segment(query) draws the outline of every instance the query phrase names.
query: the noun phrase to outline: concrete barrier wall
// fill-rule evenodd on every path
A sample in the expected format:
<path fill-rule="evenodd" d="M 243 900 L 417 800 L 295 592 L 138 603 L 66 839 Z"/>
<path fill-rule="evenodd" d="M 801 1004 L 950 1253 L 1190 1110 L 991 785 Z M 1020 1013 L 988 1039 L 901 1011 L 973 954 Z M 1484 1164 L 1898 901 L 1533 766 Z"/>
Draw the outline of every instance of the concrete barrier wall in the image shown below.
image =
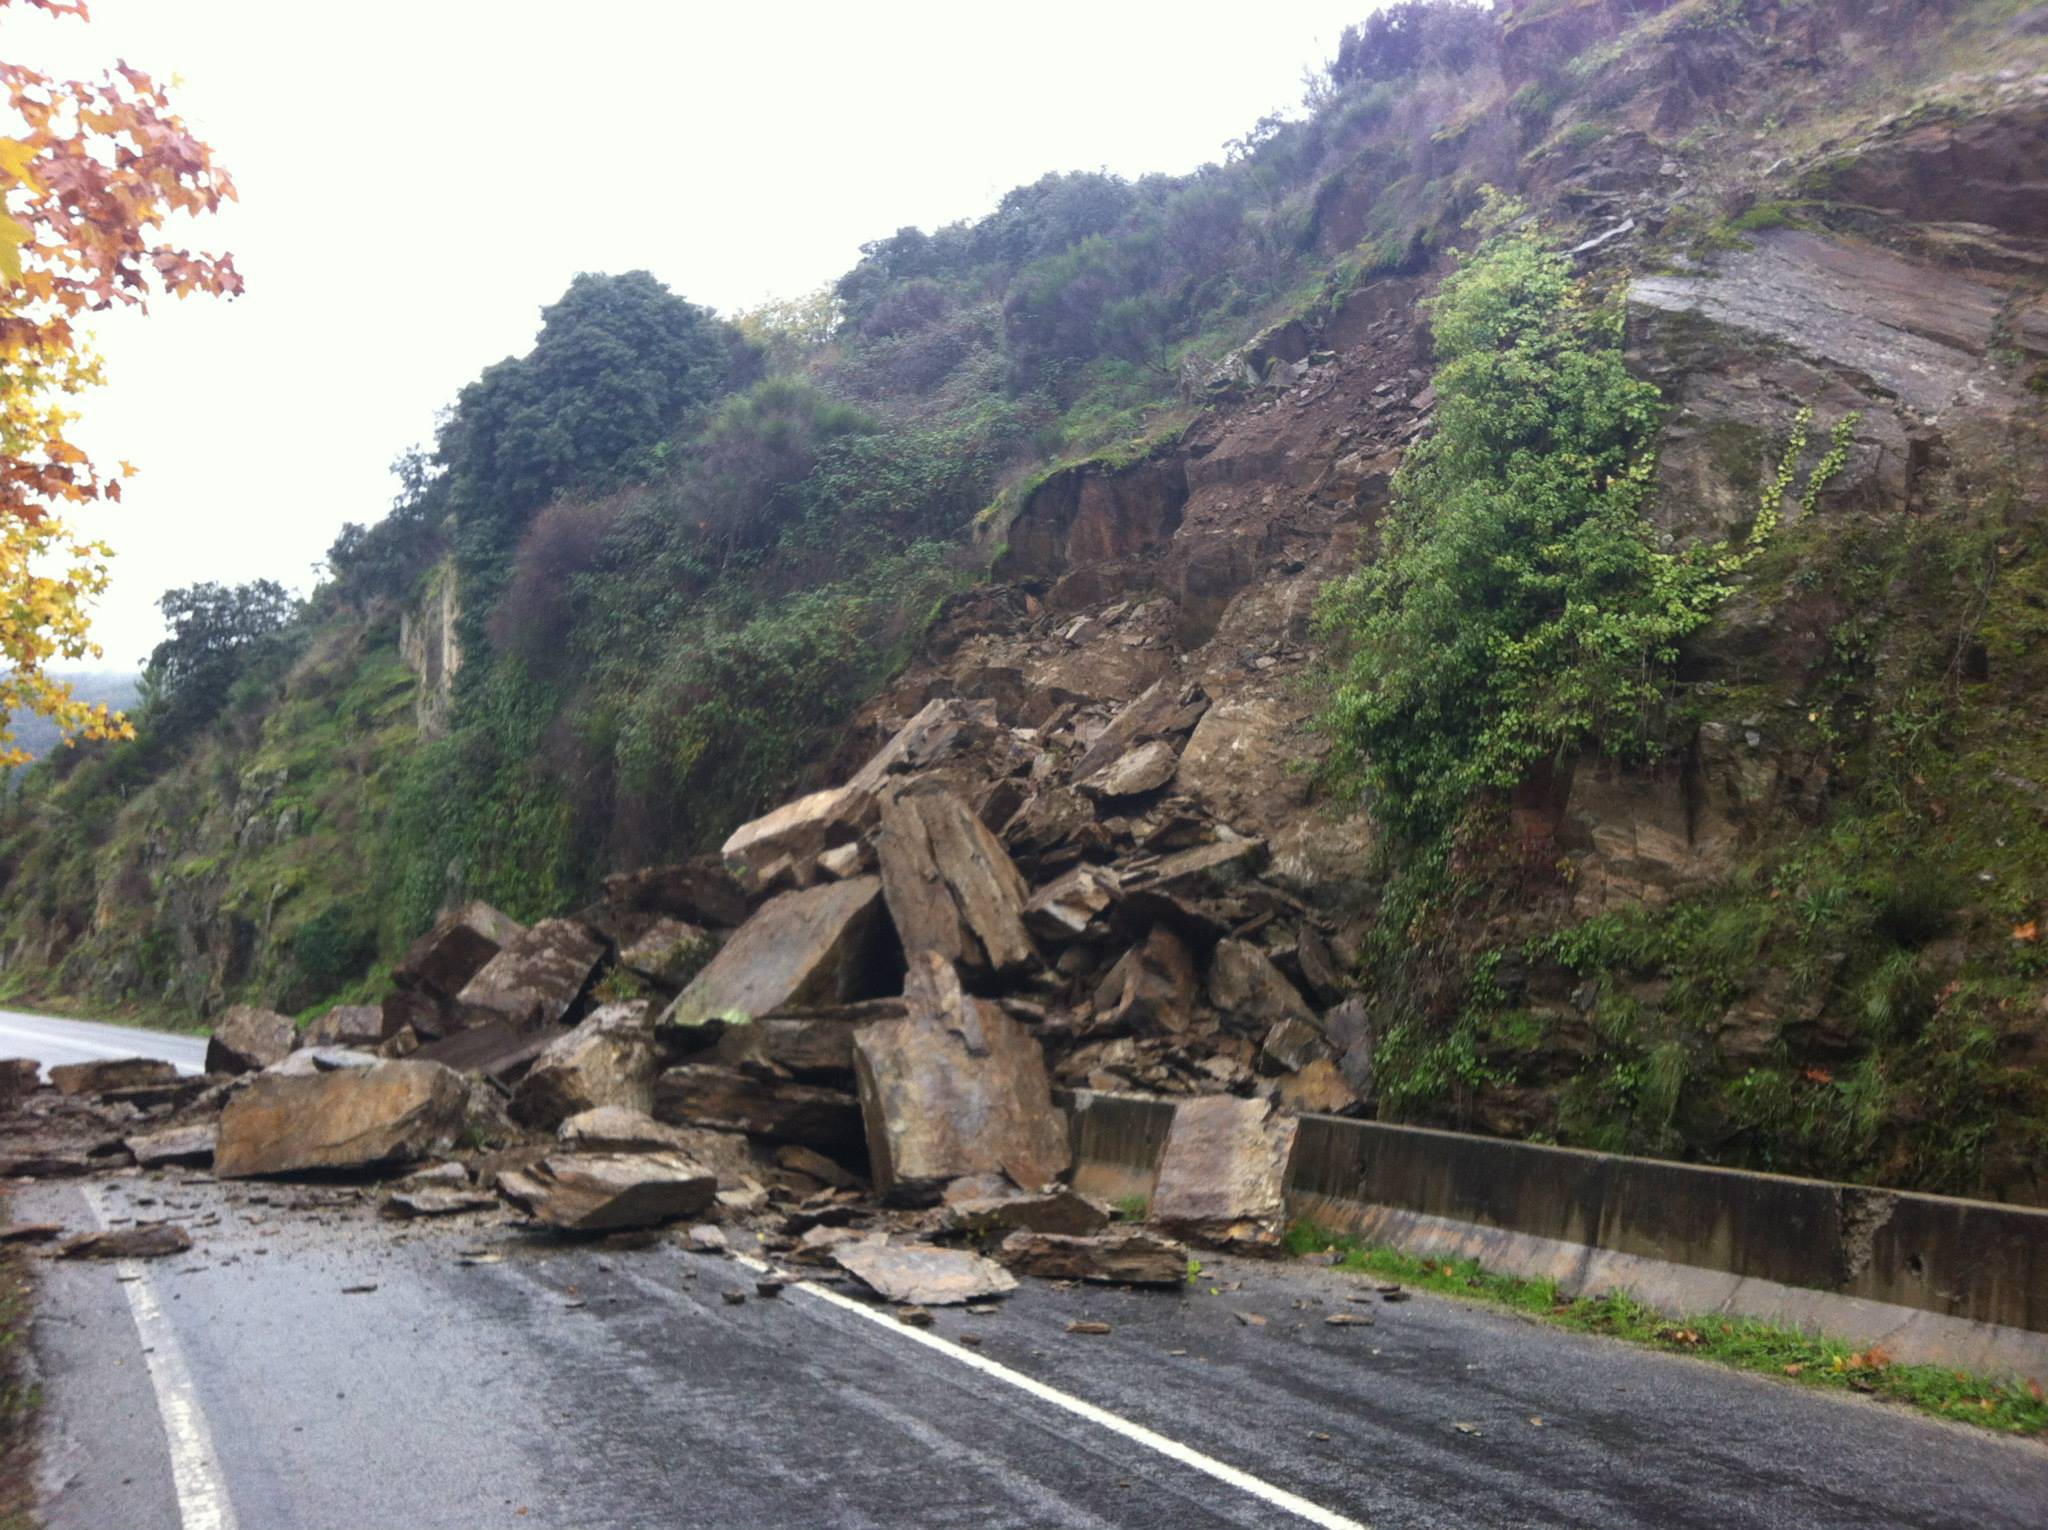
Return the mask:
<path fill-rule="evenodd" d="M 1474 1257 L 1503 1272 L 1553 1279 L 1574 1296 L 1623 1290 L 1674 1314 L 1713 1311 L 1759 1316 L 1886 1347 L 1897 1358 L 2048 1374 L 2048 1210 L 1596 1153 L 1380 1123 L 1311 1116 L 1302 1119 L 1286 1181 L 1290 1211 L 1329 1228 L 1426 1255 Z M 1171 1119 L 1172 1102 L 1082 1092 L 1068 1102 L 1078 1186 L 1094 1194 L 1148 1194 Z"/>

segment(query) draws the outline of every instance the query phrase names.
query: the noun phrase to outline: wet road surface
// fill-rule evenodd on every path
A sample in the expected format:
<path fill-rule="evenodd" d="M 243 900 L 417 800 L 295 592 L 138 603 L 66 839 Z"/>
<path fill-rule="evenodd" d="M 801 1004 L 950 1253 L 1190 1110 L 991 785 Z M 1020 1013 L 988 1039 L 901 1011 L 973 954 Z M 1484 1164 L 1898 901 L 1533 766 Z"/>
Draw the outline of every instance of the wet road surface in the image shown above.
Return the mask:
<path fill-rule="evenodd" d="M 174 1216 L 193 1231 L 192 1252 L 142 1265 L 42 1264 L 34 1345 L 45 1385 L 44 1505 L 50 1530 L 473 1530 L 485 1527 L 973 1526 L 977 1530 L 1059 1527 L 1698 1527 L 2039 1527 L 2048 1498 L 2048 1449 L 1423 1295 L 1401 1304 L 1347 1302 L 1358 1281 L 1329 1269 L 1216 1261 L 1181 1295 L 1026 1284 L 987 1316 L 942 1308 L 927 1338 L 830 1290 L 758 1296 L 752 1269 L 660 1240 L 643 1247 L 555 1243 L 492 1213 L 460 1224 L 394 1225 L 374 1216 L 374 1193 L 346 1186 L 227 1185 L 177 1174 L 30 1187 L 13 1213 L 74 1226 Z M 1335 1310 L 1370 1313 L 1374 1326 L 1329 1327 Z M 1108 1336 L 1068 1334 L 1080 1317 L 1111 1323 Z"/>

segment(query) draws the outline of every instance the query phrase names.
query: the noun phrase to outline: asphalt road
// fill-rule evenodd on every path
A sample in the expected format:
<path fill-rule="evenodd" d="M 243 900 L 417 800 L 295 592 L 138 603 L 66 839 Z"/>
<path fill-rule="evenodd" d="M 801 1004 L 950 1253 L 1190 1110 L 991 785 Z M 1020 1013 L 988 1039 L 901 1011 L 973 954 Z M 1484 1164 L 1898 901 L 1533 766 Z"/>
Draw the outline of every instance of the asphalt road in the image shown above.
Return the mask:
<path fill-rule="evenodd" d="M 183 1074 L 202 1072 L 207 1038 L 92 1022 L 64 1019 L 0 1010 L 0 1057 L 31 1057 L 46 1067 L 114 1058 L 145 1057 L 172 1061 Z"/>
<path fill-rule="evenodd" d="M 13 1213 L 72 1225 L 174 1216 L 194 1233 L 191 1253 L 142 1265 L 43 1264 L 33 1344 L 45 1387 L 44 1486 L 48 1530 L 416 1530 L 944 1526 L 1021 1527 L 1547 1527 L 2040 1527 L 2048 1501 L 2048 1449 L 1434 1298 L 1353 1304 L 1360 1283 L 1328 1269 L 1218 1261 L 1184 1294 L 1132 1293 L 1027 1283 L 986 1316 L 945 1309 L 924 1335 L 830 1288 L 759 1297 L 750 1268 L 662 1240 L 639 1247 L 554 1242 L 493 1213 L 463 1224 L 389 1224 L 356 1188 L 219 1185 L 202 1175 L 31 1186 Z M 1370 1328 L 1325 1325 L 1337 1309 L 1371 1313 Z M 1069 1334 L 1077 1317 L 1109 1322 L 1107 1336 Z"/>

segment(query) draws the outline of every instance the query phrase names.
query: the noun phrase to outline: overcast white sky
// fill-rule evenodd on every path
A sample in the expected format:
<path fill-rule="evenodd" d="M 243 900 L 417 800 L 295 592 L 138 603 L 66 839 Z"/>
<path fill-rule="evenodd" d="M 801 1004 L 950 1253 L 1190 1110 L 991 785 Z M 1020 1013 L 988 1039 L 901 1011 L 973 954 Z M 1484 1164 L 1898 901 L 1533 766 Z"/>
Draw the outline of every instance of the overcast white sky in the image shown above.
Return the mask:
<path fill-rule="evenodd" d="M 302 590 L 341 522 L 374 520 L 389 506 L 391 458 L 430 436 L 435 413 L 488 363 L 530 346 L 540 310 L 580 271 L 649 268 L 683 296 L 725 311 L 810 290 L 847 269 L 865 239 L 984 213 L 1005 190 L 1049 170 L 1186 171 L 1266 113 L 1298 102 L 1302 67 L 1332 54 L 1340 27 L 1377 7 L 1374 0 L 1269 0 L 1257 7 L 1149 0 L 828 4 L 801 0 L 716 6 L 629 0 L 361 0 L 342 6 L 259 0 L 93 0 L 90 25 L 0 11 L 0 57 L 78 75 L 117 59 L 182 82 L 174 101 L 237 179 L 241 205 L 190 230 L 200 248 L 232 250 L 249 286 L 242 300 L 162 301 L 144 321 L 117 318 L 99 327 L 111 382 L 88 400 L 79 438 L 98 455 L 140 465 L 125 502 L 80 519 L 116 546 L 115 582 L 96 623 L 111 668 L 141 658 L 160 635 L 154 599 L 175 585 L 272 577 Z"/>

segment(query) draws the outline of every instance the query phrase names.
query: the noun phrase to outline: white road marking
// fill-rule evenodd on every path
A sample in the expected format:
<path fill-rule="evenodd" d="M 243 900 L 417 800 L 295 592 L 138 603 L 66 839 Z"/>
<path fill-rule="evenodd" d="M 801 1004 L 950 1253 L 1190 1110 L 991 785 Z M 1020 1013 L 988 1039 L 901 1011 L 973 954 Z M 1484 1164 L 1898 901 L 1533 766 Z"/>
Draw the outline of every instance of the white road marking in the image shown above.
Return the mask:
<path fill-rule="evenodd" d="M 814 1282 L 802 1281 L 790 1287 L 866 1319 L 903 1338 L 913 1341 L 1159 1454 L 1223 1482 L 1263 1502 L 1327 1530 L 1371 1530 L 1364 1522 L 1343 1516 L 1150 1429 L 1012 1369 L 943 1338 L 898 1322 L 894 1317 Z M 734 1254 L 738 1263 L 758 1272 L 767 1272 L 771 1266 L 750 1256 Z"/>
<path fill-rule="evenodd" d="M 175 1491 L 183 1530 L 237 1530 L 238 1523 L 218 1462 L 210 1431 L 175 1333 L 160 1307 L 149 1275 L 139 1261 L 124 1260 L 114 1264 L 135 1321 L 166 1436 Z M 103 1229 L 109 1225 L 100 1186 L 83 1187 L 84 1197 Z"/>

